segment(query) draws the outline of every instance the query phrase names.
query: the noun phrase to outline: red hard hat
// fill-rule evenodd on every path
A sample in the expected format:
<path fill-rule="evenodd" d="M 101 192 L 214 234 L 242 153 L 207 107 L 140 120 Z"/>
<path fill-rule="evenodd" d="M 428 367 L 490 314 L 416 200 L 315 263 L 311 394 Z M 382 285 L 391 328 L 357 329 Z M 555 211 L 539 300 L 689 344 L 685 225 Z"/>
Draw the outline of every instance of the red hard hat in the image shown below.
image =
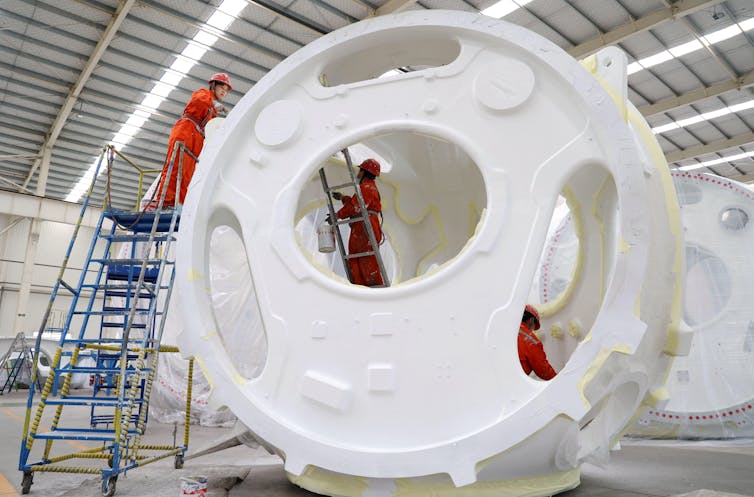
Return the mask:
<path fill-rule="evenodd" d="M 525 307 L 525 312 L 529 313 L 533 316 L 536 321 L 535 325 L 534 330 L 536 330 L 540 329 L 540 318 L 539 314 L 537 310 L 533 305 L 527 304 Z"/>
<path fill-rule="evenodd" d="M 225 73 L 215 73 L 209 80 L 209 85 L 213 82 L 218 82 L 226 84 L 228 87 L 229 91 L 232 90 L 232 87 L 229 76 Z"/>
<path fill-rule="evenodd" d="M 380 170 L 381 166 L 380 166 L 379 162 L 374 159 L 369 158 L 365 160 L 361 163 L 359 167 L 364 170 L 376 176 L 380 176 Z"/>

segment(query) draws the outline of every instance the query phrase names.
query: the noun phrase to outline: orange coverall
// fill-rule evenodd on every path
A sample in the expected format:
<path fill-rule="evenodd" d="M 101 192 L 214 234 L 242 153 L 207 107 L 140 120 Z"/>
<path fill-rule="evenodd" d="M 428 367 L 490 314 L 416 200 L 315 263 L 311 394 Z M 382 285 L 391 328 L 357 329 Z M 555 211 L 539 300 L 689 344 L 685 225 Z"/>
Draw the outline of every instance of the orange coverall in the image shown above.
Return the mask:
<path fill-rule="evenodd" d="M 214 107 L 215 96 L 213 92 L 205 87 L 193 93 L 190 100 L 184 110 L 183 116 L 179 119 L 172 129 L 168 145 L 168 151 L 161 175 L 158 191 L 154 203 L 159 202 L 176 142 L 183 142 L 188 150 L 196 157 L 201 153 L 204 141 L 204 128 L 207 122 L 218 115 Z M 194 158 L 188 154 L 183 154 L 183 165 L 181 173 L 180 202 L 183 203 L 187 190 L 195 169 L 196 162 Z M 176 184 L 179 165 L 180 153 L 177 152 L 162 206 L 168 207 L 176 204 Z"/>
<path fill-rule="evenodd" d="M 375 255 L 370 255 L 349 259 L 348 261 L 353 283 L 366 286 L 378 286 L 384 283 L 380 272 L 378 263 Z M 373 179 L 363 179 L 359 185 L 363 199 L 369 213 L 370 221 L 378 246 L 382 239 L 382 233 L 378 216 L 381 211 L 381 201 L 379 192 Z M 359 220 L 350 224 L 350 234 L 348 246 L 348 254 L 353 254 L 372 251 L 368 234 L 363 221 Z M 358 199 L 355 194 L 354 196 L 342 196 L 343 207 L 336 213 L 339 219 L 351 218 L 360 216 L 360 209 Z"/>
<path fill-rule="evenodd" d="M 550 380 L 557 374 L 548 361 L 541 341 L 537 337 L 524 323 L 521 323 L 518 336 L 518 349 L 521 365 L 526 375 L 530 375 L 532 369 L 538 377 L 544 380 Z"/>

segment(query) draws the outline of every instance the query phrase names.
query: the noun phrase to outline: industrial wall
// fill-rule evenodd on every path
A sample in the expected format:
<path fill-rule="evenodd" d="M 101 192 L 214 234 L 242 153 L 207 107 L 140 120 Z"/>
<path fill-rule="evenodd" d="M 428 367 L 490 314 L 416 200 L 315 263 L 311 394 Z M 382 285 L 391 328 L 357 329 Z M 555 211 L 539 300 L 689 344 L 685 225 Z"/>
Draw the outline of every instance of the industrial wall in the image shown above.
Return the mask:
<path fill-rule="evenodd" d="M 25 316 L 20 325 L 21 329 L 13 329 L 16 322 L 17 307 L 32 219 L 0 212 L 0 337 L 12 337 L 18 332 L 24 332 L 30 338 L 39 328 L 74 229 L 74 225 L 65 223 L 44 220 L 40 221 L 39 238 L 31 272 L 31 290 Z M 68 264 L 64 280 L 74 287 L 81 274 L 94 231 L 91 227 L 82 226 Z M 61 327 L 71 302 L 71 297 L 68 291 L 60 289 L 47 327 Z M 87 334 L 96 333 L 98 329 L 98 323 L 89 323 Z M 102 253 L 101 242 L 96 248 Z"/>

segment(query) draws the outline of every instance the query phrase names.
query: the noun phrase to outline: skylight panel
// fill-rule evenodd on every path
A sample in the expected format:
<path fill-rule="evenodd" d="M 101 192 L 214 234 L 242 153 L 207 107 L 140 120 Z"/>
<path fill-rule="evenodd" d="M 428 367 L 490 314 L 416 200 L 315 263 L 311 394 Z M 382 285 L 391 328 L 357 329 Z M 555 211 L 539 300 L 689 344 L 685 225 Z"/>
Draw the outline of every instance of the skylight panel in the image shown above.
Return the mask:
<path fill-rule="evenodd" d="M 172 92 L 175 87 L 161 82 L 156 83 L 151 92 L 152 94 L 157 95 L 162 97 L 166 97 Z"/>
<path fill-rule="evenodd" d="M 186 48 L 182 51 L 181 55 L 190 59 L 194 60 L 199 61 L 207 51 L 209 47 L 193 43 L 189 43 Z M 218 37 L 214 37 L 216 41 Z"/>
<path fill-rule="evenodd" d="M 691 41 L 674 47 L 667 50 L 675 57 L 680 57 L 687 54 L 703 48 L 703 44 L 699 40 L 695 39 Z"/>
<path fill-rule="evenodd" d="M 161 78 L 160 82 L 164 83 L 169 86 L 176 87 L 185 76 L 185 74 L 175 72 L 171 71 L 166 71 Z"/>
<path fill-rule="evenodd" d="M 221 11 L 232 16 L 236 16 L 244 9 L 247 4 L 247 0 L 224 0 L 218 8 Z"/>
<path fill-rule="evenodd" d="M 144 99 L 141 104 L 142 106 L 153 109 L 157 109 L 166 98 L 156 95 L 152 94 L 148 94 Z"/>
<path fill-rule="evenodd" d="M 491 6 L 481 11 L 481 14 L 495 18 L 501 18 L 522 7 L 531 2 L 533 0 L 520 0 L 516 1 L 512 0 L 501 0 Z"/>
<path fill-rule="evenodd" d="M 687 171 L 701 168 L 708 167 L 739 160 L 754 157 L 754 151 L 750 151 L 737 154 L 731 155 L 716 159 L 706 161 L 696 164 L 689 165 L 680 167 L 678 169 L 683 171 Z"/>
<path fill-rule="evenodd" d="M 640 60 L 641 65 L 645 68 L 648 68 L 661 63 L 665 62 L 674 58 L 672 54 L 667 50 L 658 53 Z"/>
<path fill-rule="evenodd" d="M 217 9 L 208 20 L 207 25 L 211 26 L 220 30 L 224 30 L 231 24 L 234 19 L 234 17 L 223 12 Z"/>
<path fill-rule="evenodd" d="M 137 128 L 141 128 L 146 122 L 147 118 L 137 115 L 137 111 L 129 117 L 125 124 L 128 126 L 132 126 Z"/>
<path fill-rule="evenodd" d="M 713 111 L 712 111 L 702 114 L 702 117 L 707 120 L 715 119 L 715 118 L 723 116 L 731 113 L 731 110 L 727 107 L 723 107 L 723 108 Z"/>
<path fill-rule="evenodd" d="M 697 123 L 705 121 L 706 119 L 707 118 L 702 115 L 699 115 L 695 116 L 678 121 L 676 121 L 676 124 L 680 127 L 685 127 L 690 126 Z"/>
<path fill-rule="evenodd" d="M 754 99 L 745 102 L 733 105 L 728 107 L 729 108 L 731 112 L 739 112 L 750 109 L 754 108 Z"/>
<path fill-rule="evenodd" d="M 726 107 L 681 120 L 672 122 L 667 124 L 652 128 L 653 133 L 658 134 L 683 127 L 689 126 L 706 120 L 711 120 L 720 117 L 752 108 L 754 108 L 754 99 L 728 107 Z"/>
<path fill-rule="evenodd" d="M 742 33 L 741 28 L 736 24 L 730 26 L 703 36 L 703 37 L 710 45 L 715 44 L 733 37 L 737 35 Z"/>
<path fill-rule="evenodd" d="M 628 75 L 633 74 L 639 71 L 662 63 L 675 57 L 679 57 L 703 48 L 703 44 L 698 40 L 695 40 L 676 46 L 639 60 L 633 63 L 628 65 Z M 733 37 L 746 31 L 754 29 L 754 18 L 742 22 L 705 35 L 702 38 L 703 42 L 709 45 L 715 44 Z"/>
<path fill-rule="evenodd" d="M 182 56 L 178 56 L 172 64 L 170 68 L 178 73 L 187 74 L 194 65 L 196 65 L 197 61 Z"/>
<path fill-rule="evenodd" d="M 653 133 L 658 134 L 664 133 L 671 130 L 680 128 L 676 122 L 672 122 L 658 127 L 652 128 Z"/>

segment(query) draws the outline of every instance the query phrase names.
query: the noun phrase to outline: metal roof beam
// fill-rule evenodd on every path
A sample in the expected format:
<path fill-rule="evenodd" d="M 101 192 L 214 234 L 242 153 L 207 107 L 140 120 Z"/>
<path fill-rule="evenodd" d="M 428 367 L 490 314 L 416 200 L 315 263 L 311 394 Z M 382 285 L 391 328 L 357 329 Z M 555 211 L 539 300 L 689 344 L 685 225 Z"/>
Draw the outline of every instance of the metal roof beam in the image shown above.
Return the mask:
<path fill-rule="evenodd" d="M 604 47 L 616 44 L 635 34 L 651 29 L 665 22 L 689 15 L 708 6 L 720 3 L 723 0 L 679 0 L 668 7 L 660 9 L 591 39 L 567 50 L 569 54 L 576 58 L 582 58 L 592 54 Z"/>
<path fill-rule="evenodd" d="M 49 199 L 34 195 L 5 191 L 0 191 L 0 213 L 7 215 L 58 222 L 75 225 L 79 219 L 81 208 L 80 204 Z M 88 227 L 96 227 L 100 214 L 95 210 L 88 211 L 82 220 L 82 225 Z"/>
<path fill-rule="evenodd" d="M 740 77 L 702 87 L 678 96 L 666 98 L 652 104 L 641 107 L 638 110 L 645 116 L 650 116 L 672 110 L 687 105 L 737 89 L 740 90 L 754 85 L 754 70 Z"/>
<path fill-rule="evenodd" d="M 747 133 L 725 140 L 720 140 L 704 145 L 685 149 L 669 153 L 665 156 L 668 163 L 672 163 L 724 150 L 754 142 L 754 133 Z"/>
<path fill-rule="evenodd" d="M 49 157 L 49 153 L 56 141 L 77 101 L 78 97 L 101 58 L 134 4 L 137 0 L 122 0 L 118 6 L 96 47 L 81 72 L 76 82 L 69 92 L 64 103 L 51 127 L 47 138 L 40 151 L 42 158 Z M 23 185 L 27 186 L 37 169 L 41 167 L 40 176 L 46 177 L 48 173 L 44 170 L 49 167 L 49 162 L 38 159 L 32 167 Z M 44 195 L 46 184 L 38 180 L 36 191 L 38 195 Z"/>

